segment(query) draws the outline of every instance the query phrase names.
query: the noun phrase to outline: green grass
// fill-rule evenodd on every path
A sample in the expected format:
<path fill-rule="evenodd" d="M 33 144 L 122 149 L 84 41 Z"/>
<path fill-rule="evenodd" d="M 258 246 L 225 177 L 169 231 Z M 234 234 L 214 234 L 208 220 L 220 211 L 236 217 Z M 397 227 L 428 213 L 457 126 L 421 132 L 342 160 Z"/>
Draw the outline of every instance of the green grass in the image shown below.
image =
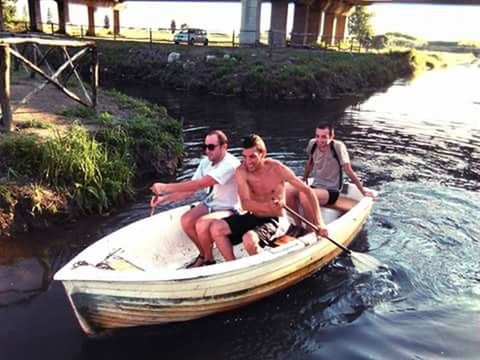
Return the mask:
<path fill-rule="evenodd" d="M 240 48 L 231 49 L 219 48 L 162 46 L 155 44 L 151 46 L 127 43 L 96 42 L 103 55 L 103 62 L 108 69 L 110 78 L 114 80 L 118 73 L 123 76 L 117 80 L 160 84 L 166 88 L 182 89 L 194 93 L 212 93 L 221 95 L 268 99 L 284 99 L 326 98 L 340 96 L 344 94 L 360 94 L 365 90 L 369 91 L 374 88 L 382 88 L 400 77 L 410 76 L 413 72 L 411 58 L 406 52 L 378 54 L 374 53 L 350 53 L 338 51 L 308 50 L 287 48 L 279 49 L 258 48 L 254 49 Z M 167 63 L 167 56 L 170 51 L 178 51 L 181 56 L 179 62 Z M 207 62 L 206 55 L 218 55 L 217 61 Z M 224 59 L 223 54 L 229 54 L 231 59 Z M 189 62 L 193 66 L 183 66 Z M 353 74 L 353 78 L 349 78 L 348 74 Z"/>
<path fill-rule="evenodd" d="M 37 200 L 42 198 L 41 186 L 51 187 L 60 193 L 66 194 L 72 209 L 76 209 L 84 213 L 103 213 L 133 197 L 133 182 L 136 176 L 148 173 L 157 173 L 163 170 L 154 168 L 161 158 L 167 161 L 178 159 L 183 155 L 182 130 L 180 124 L 168 115 L 165 108 L 132 98 L 113 90 L 110 95 L 117 99 L 117 103 L 131 114 L 127 119 L 120 119 L 109 113 L 105 112 L 98 114 L 88 108 L 78 107 L 66 109 L 62 114 L 66 116 L 94 120 L 101 125 L 96 132 L 90 133 L 79 123 L 75 123 L 63 132 L 55 129 L 52 137 L 42 139 L 37 135 L 16 132 L 0 135 L 0 177 L 6 180 L 25 183 L 39 184 L 32 192 L 35 196 L 32 200 L 36 208 L 40 209 Z"/>
<path fill-rule="evenodd" d="M 48 129 L 52 128 L 52 125 L 43 121 L 35 119 L 30 119 L 30 120 L 19 123 L 18 123 L 16 127 L 22 129 L 32 128 L 37 129 Z"/>
<path fill-rule="evenodd" d="M 97 114 L 95 109 L 89 107 L 81 106 L 77 106 L 73 107 L 69 107 L 64 110 L 59 114 L 66 117 L 77 118 L 88 119 L 92 120 L 97 118 Z"/>

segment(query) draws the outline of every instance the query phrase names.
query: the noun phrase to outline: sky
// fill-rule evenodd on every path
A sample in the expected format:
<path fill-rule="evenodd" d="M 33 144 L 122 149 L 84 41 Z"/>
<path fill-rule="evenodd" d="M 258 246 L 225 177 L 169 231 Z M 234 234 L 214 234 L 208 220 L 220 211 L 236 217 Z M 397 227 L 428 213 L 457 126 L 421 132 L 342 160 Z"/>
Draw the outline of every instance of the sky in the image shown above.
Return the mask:
<path fill-rule="evenodd" d="M 426 5 L 398 4 L 373 4 L 367 9 L 375 14 L 372 21 L 376 35 L 388 32 L 400 32 L 427 40 L 453 41 L 458 40 L 473 40 L 480 41 L 480 6 Z M 225 32 L 238 31 L 240 27 L 241 3 L 231 3 L 157 2 L 127 1 L 120 15 L 121 26 L 153 28 L 169 28 L 171 20 L 174 19 L 178 28 L 183 22 L 192 27 L 204 28 L 211 32 Z M 87 11 L 85 6 L 71 4 L 70 9 L 70 23 L 75 24 L 87 24 Z M 49 8 L 55 23 L 57 18 L 56 3 L 52 0 L 41 0 L 42 18 L 46 22 L 47 10 Z M 264 3 L 262 6 L 261 31 L 269 30 L 271 7 L 270 3 Z M 98 8 L 95 15 L 96 25 L 103 26 L 105 14 L 109 16 L 112 24 L 112 10 L 105 8 Z M 294 6 L 290 3 L 288 15 L 287 28 L 291 32 L 293 22 Z M 27 0 L 17 0 L 18 15 L 23 15 Z"/>

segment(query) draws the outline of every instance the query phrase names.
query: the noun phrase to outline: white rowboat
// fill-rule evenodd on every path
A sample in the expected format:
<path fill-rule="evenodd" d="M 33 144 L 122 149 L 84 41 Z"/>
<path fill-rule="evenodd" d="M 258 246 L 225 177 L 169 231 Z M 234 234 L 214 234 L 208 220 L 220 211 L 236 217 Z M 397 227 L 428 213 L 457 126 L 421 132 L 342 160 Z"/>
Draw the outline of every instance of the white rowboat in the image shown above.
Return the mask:
<path fill-rule="evenodd" d="M 189 269 L 184 267 L 197 256 L 198 252 L 181 228 L 180 217 L 190 206 L 182 206 L 133 223 L 100 239 L 80 253 L 55 274 L 54 279 L 62 282 L 79 323 L 85 332 L 92 336 L 111 329 L 158 324 L 191 320 L 237 308 L 266 297 L 290 286 L 311 275 L 341 253 L 341 249 L 326 239 L 318 240 L 313 233 L 297 238 L 290 238 L 281 245 L 273 248 L 267 247 L 258 255 L 248 256 L 241 244 L 234 248 L 237 260 L 226 263 L 215 248 L 213 253 L 218 264 Z M 347 247 L 362 228 L 372 208 L 372 199 L 361 195 L 355 186 L 349 186 L 347 191 L 339 200 L 353 201 L 355 205 L 345 213 L 333 208 L 321 208 L 331 238 Z"/>

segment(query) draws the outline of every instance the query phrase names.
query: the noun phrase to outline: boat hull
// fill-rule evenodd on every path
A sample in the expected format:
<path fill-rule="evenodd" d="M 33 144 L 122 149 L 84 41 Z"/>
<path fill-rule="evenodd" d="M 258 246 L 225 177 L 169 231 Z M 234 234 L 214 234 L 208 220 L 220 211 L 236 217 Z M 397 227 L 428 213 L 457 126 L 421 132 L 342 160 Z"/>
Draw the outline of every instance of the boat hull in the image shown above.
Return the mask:
<path fill-rule="evenodd" d="M 266 251 L 259 255 L 206 267 L 196 273 L 192 270 L 182 270 L 187 275 L 192 271 L 193 276 L 181 276 L 171 279 L 156 279 L 154 273 L 146 277 L 146 272 L 134 272 L 128 279 L 122 280 L 112 272 L 112 278 L 105 277 L 97 280 L 95 278 L 61 279 L 66 290 L 69 299 L 82 328 L 89 335 L 95 335 L 107 329 L 111 329 L 168 323 L 192 320 L 242 307 L 278 292 L 306 278 L 323 267 L 343 251 L 325 239 L 317 241 L 314 234 L 309 234 L 286 245 Z M 370 199 L 360 203 L 346 215 L 329 225 L 329 235 L 347 247 L 361 229 L 371 211 L 372 203 Z M 231 263 L 237 263 L 233 268 Z"/>

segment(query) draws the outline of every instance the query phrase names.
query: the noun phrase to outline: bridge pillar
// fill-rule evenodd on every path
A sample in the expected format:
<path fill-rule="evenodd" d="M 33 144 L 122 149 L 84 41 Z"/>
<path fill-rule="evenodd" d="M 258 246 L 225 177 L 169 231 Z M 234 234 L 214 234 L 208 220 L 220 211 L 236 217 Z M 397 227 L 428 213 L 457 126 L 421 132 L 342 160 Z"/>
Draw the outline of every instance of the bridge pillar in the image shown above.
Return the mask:
<path fill-rule="evenodd" d="M 58 33 L 65 34 L 66 34 L 66 23 L 69 16 L 68 9 L 68 0 L 56 0 L 57 3 L 58 17 L 59 26 Z"/>
<path fill-rule="evenodd" d="M 310 10 L 308 22 L 308 28 L 307 33 L 308 31 L 307 42 L 309 44 L 316 44 L 317 42 L 320 30 L 322 11 L 319 9 L 311 7 Z"/>
<path fill-rule="evenodd" d="M 87 36 L 95 36 L 95 20 L 94 16 L 96 9 L 96 8 L 93 4 L 89 3 L 87 3 L 88 19 L 88 29 L 86 33 Z"/>
<path fill-rule="evenodd" d="M 286 46 L 286 32 L 288 9 L 288 0 L 272 0 L 271 17 L 269 37 L 269 45 L 274 46 Z"/>
<path fill-rule="evenodd" d="M 349 13 L 352 8 L 351 4 L 344 3 L 343 1 L 332 2 L 325 12 L 324 25 L 323 29 L 322 40 L 325 44 L 329 45 L 333 45 L 338 43 L 344 39 L 345 35 L 345 29 L 346 25 L 347 17 Z"/>
<path fill-rule="evenodd" d="M 32 31 L 38 32 L 42 31 L 41 14 L 40 0 L 28 0 L 28 4 L 30 29 Z"/>
<path fill-rule="evenodd" d="M 120 11 L 114 8 L 113 11 L 113 34 L 116 36 L 120 34 Z"/>
<path fill-rule="evenodd" d="M 120 11 L 124 9 L 125 8 L 125 4 L 123 3 L 115 3 L 115 5 L 113 7 L 113 32 L 114 36 L 118 36 L 120 33 Z"/>
<path fill-rule="evenodd" d="M 261 0 L 242 0 L 241 4 L 242 6 L 241 25 L 239 38 L 240 46 L 255 46 L 259 35 L 258 32 L 258 17 L 260 16 L 261 6 Z"/>
<path fill-rule="evenodd" d="M 339 15 L 336 17 L 335 36 L 335 43 L 338 43 L 345 39 L 345 33 L 347 20 L 347 16 L 343 15 Z"/>
<path fill-rule="evenodd" d="M 310 5 L 308 5 L 301 3 L 295 3 L 293 27 L 291 35 L 291 43 L 295 45 L 305 45 L 307 42 L 308 22 L 309 13 L 310 9 Z"/>
<path fill-rule="evenodd" d="M 261 18 L 261 14 L 262 0 L 258 0 L 258 8 L 256 20 L 256 43 L 258 44 L 260 40 L 260 32 Z"/>
<path fill-rule="evenodd" d="M 292 33 L 292 44 L 315 44 L 317 42 L 321 28 L 322 16 L 322 12 L 334 1 L 330 0 L 311 0 L 307 3 L 296 3 L 295 8 L 294 21 Z"/>
<path fill-rule="evenodd" d="M 324 13 L 324 19 L 322 35 L 322 42 L 326 44 L 327 45 L 332 45 L 333 41 L 333 36 L 335 24 L 335 20 L 336 16 L 333 12 L 328 11 Z"/>

